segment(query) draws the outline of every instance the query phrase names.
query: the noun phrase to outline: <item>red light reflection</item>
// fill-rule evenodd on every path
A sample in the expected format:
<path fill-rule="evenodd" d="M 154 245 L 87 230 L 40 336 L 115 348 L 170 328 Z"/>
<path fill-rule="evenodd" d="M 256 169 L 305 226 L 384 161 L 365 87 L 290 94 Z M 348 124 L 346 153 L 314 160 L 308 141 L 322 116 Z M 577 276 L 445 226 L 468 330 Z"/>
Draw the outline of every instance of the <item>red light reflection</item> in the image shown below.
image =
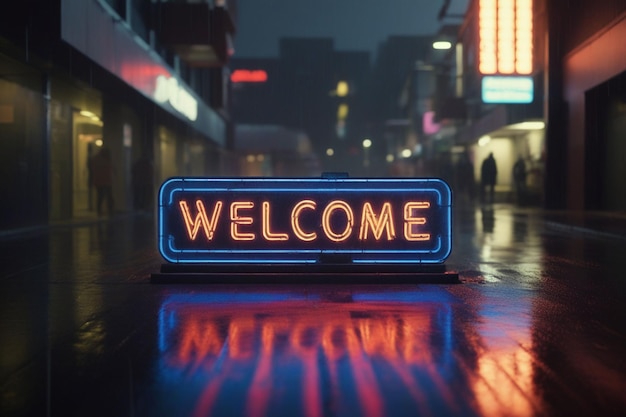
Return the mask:
<path fill-rule="evenodd" d="M 254 70 L 236 69 L 231 75 L 231 82 L 236 83 L 249 82 L 262 83 L 267 81 L 268 77 L 266 70 Z"/>
<path fill-rule="evenodd" d="M 163 341 L 163 359 L 168 368 L 181 370 L 189 379 L 206 373 L 206 381 L 194 408 L 194 416 L 209 416 L 235 378 L 245 400 L 242 413 L 251 417 L 272 416 L 272 407 L 285 390 L 283 379 L 298 378 L 287 387 L 298 390 L 298 414 L 315 417 L 327 414 L 326 408 L 352 408 L 356 400 L 361 415 L 374 417 L 386 414 L 384 387 L 381 383 L 381 369 L 403 385 L 420 411 L 428 415 L 434 415 L 428 407 L 418 373 L 425 370 L 431 383 L 436 379 L 438 360 L 432 354 L 433 317 L 442 310 L 450 315 L 450 308 L 436 303 L 393 303 L 368 302 L 364 303 L 300 300 L 288 300 L 263 303 L 165 303 L 161 315 L 174 319 L 162 321 L 160 330 Z M 441 392 L 449 390 L 442 381 Z M 454 399 L 449 391 L 444 397 Z M 221 372 L 213 372 L 218 365 Z"/>

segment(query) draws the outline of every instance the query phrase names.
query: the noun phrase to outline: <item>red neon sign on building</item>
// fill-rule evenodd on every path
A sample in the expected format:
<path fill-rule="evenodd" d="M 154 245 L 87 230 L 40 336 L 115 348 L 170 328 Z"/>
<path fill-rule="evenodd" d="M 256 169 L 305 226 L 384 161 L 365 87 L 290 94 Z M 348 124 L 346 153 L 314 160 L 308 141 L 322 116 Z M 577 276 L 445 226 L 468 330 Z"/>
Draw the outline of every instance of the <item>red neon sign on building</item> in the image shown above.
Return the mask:
<path fill-rule="evenodd" d="M 266 70 L 256 70 L 236 69 L 231 75 L 231 82 L 236 83 L 263 83 L 267 81 L 268 77 Z"/>

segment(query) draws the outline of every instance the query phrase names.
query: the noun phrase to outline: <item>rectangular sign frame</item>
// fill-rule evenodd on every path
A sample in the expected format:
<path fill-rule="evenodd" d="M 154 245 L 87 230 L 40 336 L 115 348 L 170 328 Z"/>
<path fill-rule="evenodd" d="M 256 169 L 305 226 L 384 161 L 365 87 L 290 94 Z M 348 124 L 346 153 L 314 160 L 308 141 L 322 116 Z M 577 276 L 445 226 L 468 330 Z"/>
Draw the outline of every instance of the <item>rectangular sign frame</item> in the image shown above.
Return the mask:
<path fill-rule="evenodd" d="M 383 178 L 212 178 L 178 177 L 165 180 L 160 189 L 158 207 L 158 246 L 161 256 L 170 264 L 204 265 L 217 264 L 317 264 L 329 261 L 362 265 L 407 264 L 442 264 L 451 253 L 452 193 L 447 183 L 441 179 Z M 288 219 L 271 231 L 270 209 Z M 302 230 L 294 217 L 302 216 Z M 282 242 L 266 239 L 287 236 Z M 263 238 L 258 227 L 263 221 Z M 306 225 L 304 220 L 317 216 Z"/>
<path fill-rule="evenodd" d="M 534 102 L 534 81 L 532 77 L 528 76 L 484 76 L 481 81 L 481 97 L 483 102 L 489 104 L 528 104 Z"/>

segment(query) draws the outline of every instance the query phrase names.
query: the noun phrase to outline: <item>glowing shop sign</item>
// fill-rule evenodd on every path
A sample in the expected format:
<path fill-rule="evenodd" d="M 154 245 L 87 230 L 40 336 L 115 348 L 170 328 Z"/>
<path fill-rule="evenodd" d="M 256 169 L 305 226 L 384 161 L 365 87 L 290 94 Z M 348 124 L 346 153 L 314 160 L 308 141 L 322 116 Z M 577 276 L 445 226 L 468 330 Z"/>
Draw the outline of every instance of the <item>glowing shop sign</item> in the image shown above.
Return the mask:
<path fill-rule="evenodd" d="M 484 76 L 482 79 L 482 102 L 487 103 L 531 103 L 534 98 L 534 83 L 532 77 L 518 76 Z"/>
<path fill-rule="evenodd" d="M 176 263 L 318 263 L 321 256 L 337 256 L 354 263 L 442 263 L 451 252 L 451 191 L 444 181 L 437 179 L 388 179 L 326 178 L 288 179 L 264 178 L 173 178 L 162 184 L 159 196 L 159 250 L 165 260 Z"/>
<path fill-rule="evenodd" d="M 481 74 L 497 74 L 528 75 L 533 72 L 533 0 L 479 0 L 478 24 L 479 40 L 478 69 Z"/>
<path fill-rule="evenodd" d="M 169 102 L 174 109 L 188 118 L 189 120 L 194 121 L 197 119 L 198 111 L 198 104 L 196 99 L 183 87 L 179 85 L 176 78 L 159 75 L 156 79 L 156 85 L 154 93 L 155 100 L 160 103 L 164 103 Z"/>
<path fill-rule="evenodd" d="M 268 80 L 268 76 L 266 70 L 256 70 L 236 69 L 231 75 L 231 82 L 236 83 L 250 83 L 248 82 L 257 83 L 263 83 Z"/>

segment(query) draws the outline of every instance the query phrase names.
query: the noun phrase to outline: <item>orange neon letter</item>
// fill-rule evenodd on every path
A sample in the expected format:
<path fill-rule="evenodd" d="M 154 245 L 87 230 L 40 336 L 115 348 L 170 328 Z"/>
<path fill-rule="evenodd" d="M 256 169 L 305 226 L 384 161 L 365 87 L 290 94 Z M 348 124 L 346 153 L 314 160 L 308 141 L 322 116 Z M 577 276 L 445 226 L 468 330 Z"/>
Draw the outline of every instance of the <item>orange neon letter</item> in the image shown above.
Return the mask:
<path fill-rule="evenodd" d="M 181 366 L 188 366 L 192 364 L 199 364 L 211 357 L 217 356 L 223 347 L 224 341 L 220 334 L 216 323 L 212 322 L 205 323 L 192 315 L 191 319 L 187 319 L 182 322 L 178 355 Z"/>
<path fill-rule="evenodd" d="M 381 210 L 380 217 L 377 218 L 376 214 L 374 212 L 370 203 L 366 202 L 363 207 L 359 237 L 360 240 L 367 240 L 368 235 L 368 231 L 371 227 L 375 240 L 380 240 L 384 230 L 385 232 L 386 230 L 387 240 L 393 240 L 396 236 L 394 223 L 391 209 L 391 205 L 389 202 L 385 202 Z"/>
<path fill-rule="evenodd" d="M 300 214 L 302 210 L 307 209 L 316 210 L 316 202 L 311 200 L 302 200 L 296 204 L 292 210 L 291 221 L 292 229 L 297 238 L 303 241 L 311 241 L 316 240 L 317 236 L 316 232 L 310 232 L 310 233 L 303 231 L 300 225 L 299 220 Z"/>
<path fill-rule="evenodd" d="M 336 200 L 329 203 L 324 210 L 322 218 L 322 227 L 327 237 L 332 241 L 339 242 L 346 240 L 350 235 L 352 231 L 354 215 L 352 209 L 345 201 Z M 337 210 L 342 210 L 346 213 L 347 219 L 346 229 L 340 233 L 336 233 L 331 229 L 330 220 L 332 213 Z"/>
<path fill-rule="evenodd" d="M 244 233 L 239 230 L 239 225 L 249 225 L 253 223 L 253 218 L 251 217 L 239 216 L 239 209 L 250 209 L 254 207 L 254 203 L 250 201 L 244 201 L 242 202 L 235 202 L 231 203 L 230 209 L 231 227 L 231 236 L 233 240 L 250 241 L 255 239 L 255 233 Z"/>
<path fill-rule="evenodd" d="M 404 236 L 407 241 L 421 241 L 430 240 L 430 234 L 426 233 L 417 233 L 413 232 L 413 225 L 422 225 L 426 223 L 426 217 L 417 217 L 413 216 L 413 209 L 423 209 L 431 207 L 429 202 L 407 202 L 404 207 Z"/>
<path fill-rule="evenodd" d="M 262 203 L 262 232 L 265 239 L 269 241 L 284 241 L 288 240 L 288 235 L 285 233 L 275 233 L 270 231 L 270 203 L 266 201 Z"/>
<path fill-rule="evenodd" d="M 208 241 L 212 240 L 222 208 L 222 201 L 217 201 L 211 217 L 211 221 L 209 223 L 204 205 L 201 200 L 196 200 L 196 205 L 198 212 L 195 221 L 192 219 L 186 200 L 179 201 L 179 205 L 186 227 L 189 237 L 192 241 L 196 239 L 199 229 L 203 226 L 206 237 Z"/>

